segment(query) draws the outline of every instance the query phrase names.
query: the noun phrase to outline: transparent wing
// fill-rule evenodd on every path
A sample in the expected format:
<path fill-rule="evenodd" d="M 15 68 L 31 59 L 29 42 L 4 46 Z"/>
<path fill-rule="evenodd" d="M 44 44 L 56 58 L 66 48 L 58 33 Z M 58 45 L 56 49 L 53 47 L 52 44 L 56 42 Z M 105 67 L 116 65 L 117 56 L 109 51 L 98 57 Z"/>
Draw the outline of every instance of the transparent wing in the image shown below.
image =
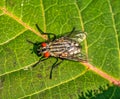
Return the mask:
<path fill-rule="evenodd" d="M 74 31 L 76 32 L 73 32 L 70 38 L 80 43 L 84 40 L 86 39 L 86 33 L 84 32 Z"/>
<path fill-rule="evenodd" d="M 87 56 L 85 54 L 81 53 L 80 53 L 78 54 L 77 54 L 65 57 L 60 57 L 68 60 L 83 62 L 87 62 L 88 60 L 87 61 Z"/>
<path fill-rule="evenodd" d="M 65 37 L 67 37 L 71 39 L 80 43 L 84 40 L 86 39 L 87 33 L 86 32 L 76 31 L 74 27 L 73 30 L 65 35 Z"/>

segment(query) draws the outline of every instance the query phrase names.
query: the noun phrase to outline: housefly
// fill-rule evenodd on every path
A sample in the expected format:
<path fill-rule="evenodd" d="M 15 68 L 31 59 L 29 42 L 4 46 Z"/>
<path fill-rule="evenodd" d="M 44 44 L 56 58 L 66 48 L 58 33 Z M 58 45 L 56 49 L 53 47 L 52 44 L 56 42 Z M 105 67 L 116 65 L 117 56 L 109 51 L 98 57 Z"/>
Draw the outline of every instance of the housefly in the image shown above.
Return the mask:
<path fill-rule="evenodd" d="M 63 60 L 68 60 L 82 62 L 86 62 L 87 60 L 86 55 L 82 53 L 82 48 L 81 43 L 86 37 L 86 33 L 84 32 L 76 31 L 74 27 L 72 30 L 72 31 L 63 36 L 59 38 L 56 38 L 56 35 L 52 33 L 45 33 L 41 30 L 37 24 L 36 25 L 36 26 L 40 33 L 48 36 L 48 40 L 46 42 L 42 42 L 34 43 L 28 40 L 26 40 L 34 45 L 34 48 L 33 49 L 35 53 L 39 56 L 40 56 L 40 58 L 38 62 L 33 65 L 33 67 L 34 67 L 41 62 L 46 60 L 50 57 L 55 57 L 56 59 L 56 60 L 52 66 L 50 73 L 50 80 L 52 77 L 52 70 L 63 62 Z M 58 62 L 58 59 L 60 59 L 62 60 Z M 50 35 L 54 37 L 50 38 Z"/>

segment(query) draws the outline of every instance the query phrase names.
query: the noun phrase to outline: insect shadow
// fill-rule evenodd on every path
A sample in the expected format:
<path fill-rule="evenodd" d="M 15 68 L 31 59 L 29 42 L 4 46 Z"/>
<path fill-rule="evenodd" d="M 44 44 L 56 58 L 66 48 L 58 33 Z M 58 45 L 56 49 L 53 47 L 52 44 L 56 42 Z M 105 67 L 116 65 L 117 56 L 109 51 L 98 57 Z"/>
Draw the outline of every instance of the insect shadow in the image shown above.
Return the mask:
<path fill-rule="evenodd" d="M 32 53 L 34 53 L 39 57 L 40 57 L 39 61 L 35 63 L 32 67 L 33 67 L 37 66 L 40 62 L 44 61 L 51 57 L 55 57 L 56 59 L 56 60 L 52 65 L 52 67 L 50 73 L 50 79 L 52 79 L 52 72 L 54 68 L 58 66 L 65 60 L 69 60 L 82 62 L 86 62 L 87 60 L 86 55 L 82 53 L 81 48 L 82 50 L 82 47 L 80 43 L 86 38 L 86 33 L 78 31 L 75 30 L 75 28 L 71 29 L 73 30 L 69 32 L 65 35 L 58 38 L 57 38 L 55 34 L 51 33 L 45 33 L 41 30 L 37 24 L 36 25 L 36 26 L 38 30 L 41 34 L 46 35 L 48 36 L 48 40 L 45 42 L 37 42 L 35 43 L 29 40 L 26 40 L 30 43 L 34 45 L 33 46 Z M 59 58 L 62 61 L 58 61 Z M 51 37 L 52 35 L 52 39 Z"/>

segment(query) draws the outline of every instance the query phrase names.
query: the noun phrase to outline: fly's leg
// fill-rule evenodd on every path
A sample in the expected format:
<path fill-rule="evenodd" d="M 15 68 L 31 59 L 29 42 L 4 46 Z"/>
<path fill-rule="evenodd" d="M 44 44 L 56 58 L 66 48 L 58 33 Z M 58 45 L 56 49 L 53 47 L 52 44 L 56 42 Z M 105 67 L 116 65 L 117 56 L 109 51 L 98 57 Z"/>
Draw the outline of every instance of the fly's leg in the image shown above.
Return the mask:
<path fill-rule="evenodd" d="M 50 73 L 50 79 L 52 79 L 52 73 L 53 69 L 59 65 L 63 62 L 63 58 L 59 63 L 58 61 L 58 57 L 56 61 L 54 64 L 53 63 Z M 58 63 L 57 64 L 57 62 L 58 62 Z"/>
<path fill-rule="evenodd" d="M 75 31 L 75 27 L 73 27 L 73 28 L 69 35 L 70 35 Z"/>
<path fill-rule="evenodd" d="M 54 41 L 56 39 L 56 35 L 52 33 L 45 33 L 41 30 L 37 24 L 36 25 L 36 26 L 39 32 L 44 35 L 48 35 L 48 41 Z M 54 36 L 53 37 L 52 40 L 50 40 L 50 35 Z"/>
<path fill-rule="evenodd" d="M 75 28 L 74 26 L 72 30 L 69 34 L 65 35 L 68 37 L 70 37 L 73 32 L 74 34 Z"/>
<path fill-rule="evenodd" d="M 39 61 L 35 63 L 32 67 L 34 68 L 35 67 L 41 62 L 47 60 L 49 58 L 45 58 L 42 56 L 39 60 Z"/>
<path fill-rule="evenodd" d="M 75 27 L 74 27 L 71 32 L 66 35 L 65 37 L 69 37 L 74 33 L 76 32 L 77 34 L 76 33 L 75 38 L 78 38 L 78 41 L 81 42 L 86 38 L 87 34 L 86 32 L 82 32 L 78 31 L 75 30 Z"/>

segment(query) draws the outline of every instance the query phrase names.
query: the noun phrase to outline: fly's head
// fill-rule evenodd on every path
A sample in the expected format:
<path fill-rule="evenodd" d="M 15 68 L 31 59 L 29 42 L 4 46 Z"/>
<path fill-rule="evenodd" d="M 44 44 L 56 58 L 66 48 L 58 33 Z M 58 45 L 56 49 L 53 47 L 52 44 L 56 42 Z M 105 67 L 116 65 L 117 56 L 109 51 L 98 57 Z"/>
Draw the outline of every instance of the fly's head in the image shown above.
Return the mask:
<path fill-rule="evenodd" d="M 49 48 L 49 44 L 45 42 L 39 43 L 41 42 L 37 42 L 35 43 L 31 41 L 28 40 L 26 41 L 32 44 L 33 44 L 32 54 L 33 52 L 38 56 L 42 56 L 46 58 L 48 58 L 50 55 Z"/>
<path fill-rule="evenodd" d="M 42 43 L 38 45 L 37 50 L 37 55 L 40 56 L 45 56 L 43 57 L 48 58 L 50 56 L 49 47 L 48 43 L 44 42 L 42 42 Z"/>

